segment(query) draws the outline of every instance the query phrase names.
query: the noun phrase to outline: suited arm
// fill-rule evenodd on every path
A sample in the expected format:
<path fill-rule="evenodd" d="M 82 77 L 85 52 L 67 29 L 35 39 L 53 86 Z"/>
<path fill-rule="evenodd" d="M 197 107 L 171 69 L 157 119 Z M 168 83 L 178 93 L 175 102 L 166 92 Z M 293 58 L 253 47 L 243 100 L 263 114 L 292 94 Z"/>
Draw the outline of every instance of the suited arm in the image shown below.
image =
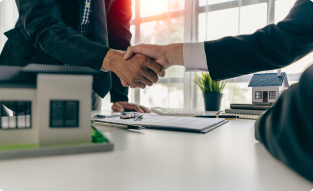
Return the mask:
<path fill-rule="evenodd" d="M 131 5 L 131 0 L 117 0 L 111 5 L 109 14 L 107 18 L 108 22 L 108 31 L 110 48 L 121 50 L 126 50 L 130 45 L 130 41 L 132 36 L 130 32 L 130 21 L 132 16 Z M 128 101 L 128 87 L 122 86 L 120 80 L 115 73 L 112 72 L 112 88 L 110 92 L 111 96 L 111 102 Z"/>
<path fill-rule="evenodd" d="M 19 13 L 25 29 L 32 42 L 35 46 L 39 47 L 46 53 L 69 65 L 84 66 L 88 66 L 97 70 L 101 68 L 103 60 L 109 48 L 96 43 L 86 38 L 62 21 L 59 2 L 58 0 L 38 0 L 34 1 L 16 0 Z"/>
<path fill-rule="evenodd" d="M 208 66 L 208 70 L 214 80 L 220 80 L 235 77 L 260 71 L 275 69 L 284 67 L 298 60 L 309 53 L 313 50 L 313 26 L 312 22 L 313 18 L 313 3 L 309 0 L 298 0 L 287 17 L 276 25 L 272 24 L 258 30 L 254 34 L 248 35 L 241 35 L 233 37 L 226 37 L 218 40 L 205 42 L 205 48 Z"/>
<path fill-rule="evenodd" d="M 312 82 L 313 80 L 313 65 L 304 72 L 298 84 L 293 85 L 283 93 L 276 104 L 261 117 L 257 121 L 255 127 L 255 135 L 258 140 L 264 144 L 264 145 L 272 155 L 300 174 L 313 182 L 313 117 L 313 100 L 312 102 L 313 94 Z"/>

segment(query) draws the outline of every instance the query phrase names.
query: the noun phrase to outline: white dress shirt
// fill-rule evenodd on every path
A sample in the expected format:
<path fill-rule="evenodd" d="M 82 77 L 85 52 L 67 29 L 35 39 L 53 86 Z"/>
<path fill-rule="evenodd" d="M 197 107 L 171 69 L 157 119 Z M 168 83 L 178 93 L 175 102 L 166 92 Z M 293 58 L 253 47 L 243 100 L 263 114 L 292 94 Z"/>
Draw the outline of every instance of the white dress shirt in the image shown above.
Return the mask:
<path fill-rule="evenodd" d="M 205 51 L 204 42 L 197 42 L 195 43 L 184 43 L 183 48 L 183 54 L 184 64 L 186 72 L 197 72 L 199 71 L 208 72 L 208 68 L 207 63 Z"/>

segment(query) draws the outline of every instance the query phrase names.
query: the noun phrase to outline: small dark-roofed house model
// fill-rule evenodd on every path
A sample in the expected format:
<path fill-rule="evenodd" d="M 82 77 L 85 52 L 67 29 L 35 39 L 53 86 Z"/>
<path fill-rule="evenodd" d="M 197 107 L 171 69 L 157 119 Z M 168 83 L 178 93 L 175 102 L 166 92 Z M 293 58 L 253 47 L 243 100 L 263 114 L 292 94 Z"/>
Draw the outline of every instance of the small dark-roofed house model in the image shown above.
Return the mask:
<path fill-rule="evenodd" d="M 90 143 L 90 133 L 91 99 L 93 76 L 101 76 L 101 72 L 92 69 L 87 67 L 79 67 L 56 65 L 30 64 L 24 67 L 14 66 L 0 66 L 0 146 L 37 145 L 39 146 Z"/>
<path fill-rule="evenodd" d="M 253 104 L 271 104 L 275 103 L 281 94 L 285 89 L 289 87 L 289 85 L 286 73 L 278 71 L 278 73 L 264 73 L 254 74 L 248 86 L 248 87 L 252 87 L 252 100 Z"/>

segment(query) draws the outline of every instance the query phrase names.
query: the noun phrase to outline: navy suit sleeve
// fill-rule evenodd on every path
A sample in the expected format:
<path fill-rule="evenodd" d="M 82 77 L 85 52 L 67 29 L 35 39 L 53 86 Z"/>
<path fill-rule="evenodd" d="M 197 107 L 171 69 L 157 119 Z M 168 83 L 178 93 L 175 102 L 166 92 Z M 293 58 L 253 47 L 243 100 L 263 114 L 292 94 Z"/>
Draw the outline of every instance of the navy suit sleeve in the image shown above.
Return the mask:
<path fill-rule="evenodd" d="M 249 35 L 241 35 L 233 37 L 225 37 L 221 39 L 213 41 L 205 42 L 205 47 L 209 72 L 214 80 L 221 80 L 257 72 L 260 71 L 282 68 L 298 60 L 309 53 L 313 51 L 313 3 L 309 0 L 298 0 L 286 18 L 276 25 L 272 24 L 258 30 L 254 33 Z"/>
<path fill-rule="evenodd" d="M 126 50 L 130 45 L 130 41 L 132 36 L 130 32 L 130 21 L 132 16 L 131 5 L 131 0 L 116 0 L 110 8 L 110 11 L 107 18 L 108 22 L 108 31 L 110 48 L 121 50 Z M 119 79 L 116 74 L 112 72 L 112 88 L 110 92 L 111 96 L 111 102 L 124 101 L 128 101 L 128 87 L 123 87 Z"/>
<path fill-rule="evenodd" d="M 272 155 L 300 174 L 313 182 L 313 108 L 313 84 L 312 86 L 313 78 L 313 65 L 304 72 L 298 84 L 293 85 L 281 95 L 276 104 L 261 117 L 257 121 L 255 125 L 255 135 L 258 140 L 264 144 L 264 145 Z"/>

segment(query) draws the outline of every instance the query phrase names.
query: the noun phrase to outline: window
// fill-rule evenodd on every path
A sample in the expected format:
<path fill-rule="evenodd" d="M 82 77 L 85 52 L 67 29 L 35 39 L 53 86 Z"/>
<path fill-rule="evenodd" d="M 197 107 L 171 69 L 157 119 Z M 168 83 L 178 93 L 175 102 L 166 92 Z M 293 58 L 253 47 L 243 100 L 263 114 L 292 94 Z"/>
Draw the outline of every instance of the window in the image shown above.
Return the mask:
<path fill-rule="evenodd" d="M 180 42 L 198 42 L 220 38 L 229 35 L 247 34 L 252 33 L 259 28 L 271 23 L 276 23 L 284 18 L 289 12 L 296 0 L 132 0 L 132 5 L 131 32 L 133 36 L 131 43 L 133 45 L 144 43 L 166 44 Z M 204 109 L 202 92 L 196 87 L 192 81 L 192 74 L 184 72 L 184 67 L 176 66 L 167 70 L 167 75 L 159 80 L 158 84 L 145 90 L 133 89 L 129 90 L 129 101 L 149 107 L 161 106 L 159 107 L 170 107 L 190 109 Z M 222 109 L 228 108 L 231 103 L 251 103 L 252 96 L 252 89 L 247 87 L 251 76 L 244 76 L 229 80 L 224 91 L 224 95 L 222 105 Z M 0 52 L 7 38 L 2 34 L 13 27 L 18 15 L 14 1 L 2 1 L 0 4 Z M 298 81 L 301 74 L 306 68 L 312 64 L 313 56 L 313 52 L 311 54 L 291 65 L 282 69 L 283 72 L 287 72 L 290 84 Z M 110 93 L 103 100 L 102 109 L 111 110 Z"/>
<path fill-rule="evenodd" d="M 133 15 L 131 23 L 131 28 L 133 36 L 132 41 L 132 45 L 136 45 L 141 43 L 166 44 L 176 42 L 198 42 L 217 39 L 229 35 L 247 34 L 252 33 L 270 23 L 276 22 L 277 19 L 281 19 L 288 13 L 290 6 L 279 5 L 283 4 L 284 0 L 271 1 L 265 0 L 199 0 L 195 1 L 191 0 L 133 0 Z M 143 90 L 136 89 L 130 91 L 131 98 L 130 101 L 150 107 L 158 106 L 191 109 L 193 108 L 200 109 L 204 108 L 202 93 L 192 82 L 192 74 L 184 72 L 184 68 L 177 66 L 167 70 L 167 74 L 164 78 L 160 78 L 158 84 Z M 229 80 L 224 91 L 224 96 L 222 104 L 222 109 L 229 107 L 229 103 L 252 103 L 251 97 L 252 89 L 248 87 L 250 77 L 246 76 Z M 107 104 L 102 105 L 108 109 L 111 105 L 108 100 Z M 285 0 L 292 2 L 287 5 L 294 3 L 296 0 Z M 263 99 L 261 93 L 258 99 Z"/>
<path fill-rule="evenodd" d="M 256 91 L 255 94 L 255 99 L 262 99 L 262 92 L 260 91 Z"/>
<path fill-rule="evenodd" d="M 29 101 L 1 101 L 0 104 L 1 110 L 0 125 L 0 129 L 30 129 L 32 125 L 31 120 L 31 102 Z"/>
<path fill-rule="evenodd" d="M 276 99 L 276 92 L 274 91 L 270 91 L 269 94 L 269 99 Z"/>
<path fill-rule="evenodd" d="M 77 101 L 51 101 L 50 104 L 50 127 L 53 128 L 61 128 L 74 127 L 78 127 L 79 125 L 79 102 Z"/>

